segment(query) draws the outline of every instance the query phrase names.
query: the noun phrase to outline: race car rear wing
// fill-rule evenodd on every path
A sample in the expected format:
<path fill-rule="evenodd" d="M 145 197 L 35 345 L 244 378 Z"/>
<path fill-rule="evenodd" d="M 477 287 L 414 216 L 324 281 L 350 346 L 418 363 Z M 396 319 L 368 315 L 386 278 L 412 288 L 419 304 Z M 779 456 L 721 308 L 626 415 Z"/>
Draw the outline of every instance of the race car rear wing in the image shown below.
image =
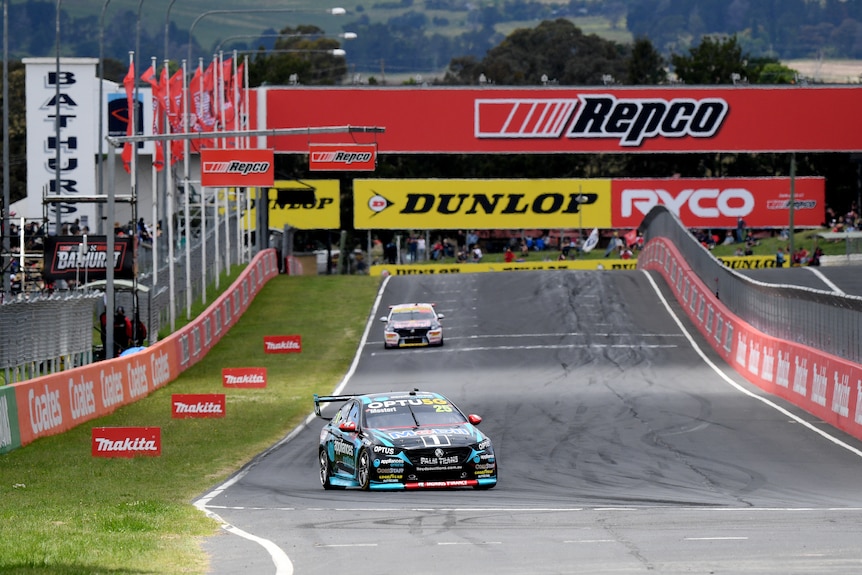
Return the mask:
<path fill-rule="evenodd" d="M 321 403 L 339 402 L 343 402 L 355 397 L 359 396 L 355 394 L 325 396 L 319 396 L 318 394 L 314 394 L 314 399 L 315 413 L 317 416 L 321 416 Z"/>

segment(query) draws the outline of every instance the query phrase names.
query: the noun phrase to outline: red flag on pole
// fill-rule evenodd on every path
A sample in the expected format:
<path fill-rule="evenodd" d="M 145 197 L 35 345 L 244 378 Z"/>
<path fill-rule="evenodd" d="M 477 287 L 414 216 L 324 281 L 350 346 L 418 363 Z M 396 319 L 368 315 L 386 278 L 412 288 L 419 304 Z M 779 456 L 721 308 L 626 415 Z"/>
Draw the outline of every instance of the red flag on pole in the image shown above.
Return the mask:
<path fill-rule="evenodd" d="M 152 130 L 154 135 L 158 135 L 162 133 L 161 128 L 161 119 L 163 115 L 164 107 L 164 85 L 156 80 L 156 70 L 152 65 L 142 74 L 141 79 L 150 84 L 152 91 L 152 105 L 153 111 Z M 164 155 L 163 142 L 155 141 L 154 146 L 155 152 L 153 162 L 154 166 L 158 172 L 164 168 Z"/>
<path fill-rule="evenodd" d="M 168 82 L 166 91 L 168 111 L 168 131 L 174 133 L 181 133 L 184 131 L 183 126 L 183 116 L 185 112 L 183 88 L 183 69 L 178 69 Z M 172 165 L 183 159 L 183 140 L 173 140 L 170 145 L 171 153 L 171 165 Z"/>
<path fill-rule="evenodd" d="M 127 98 L 127 124 L 126 135 L 131 136 L 133 131 L 134 99 L 134 87 L 135 83 L 134 72 L 134 63 L 130 63 L 130 67 L 123 81 L 124 86 Z M 131 173 L 132 151 L 132 143 L 124 143 L 121 156 L 124 168 L 127 173 Z"/>

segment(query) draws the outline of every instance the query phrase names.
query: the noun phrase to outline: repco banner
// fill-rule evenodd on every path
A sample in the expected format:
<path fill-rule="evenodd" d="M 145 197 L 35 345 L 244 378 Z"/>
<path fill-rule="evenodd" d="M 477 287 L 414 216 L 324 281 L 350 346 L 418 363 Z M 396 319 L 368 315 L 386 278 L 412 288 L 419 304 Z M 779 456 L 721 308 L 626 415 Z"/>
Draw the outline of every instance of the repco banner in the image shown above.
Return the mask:
<path fill-rule="evenodd" d="M 43 276 L 47 281 L 68 280 L 91 281 L 105 279 L 108 261 L 106 236 L 89 236 L 82 236 L 45 236 L 44 243 L 45 264 L 43 270 Z M 113 261 L 115 279 L 134 279 L 133 259 L 133 237 L 115 237 Z"/>
<path fill-rule="evenodd" d="M 304 125 L 368 125 L 388 127 L 375 138 L 379 153 L 479 154 L 534 153 L 591 153 L 857 151 L 862 150 L 862 114 L 858 114 L 858 104 L 862 99 L 862 88 L 858 84 L 842 86 L 733 86 L 589 87 L 412 87 L 405 89 L 386 87 L 297 87 L 264 89 L 266 110 L 259 111 L 271 126 L 295 125 L 296 110 L 301 110 Z M 281 153 L 307 153 L 307 136 L 292 135 L 268 138 L 268 143 Z M 337 143 L 337 134 L 321 135 L 319 141 Z"/>
<path fill-rule="evenodd" d="M 611 227 L 611 179 L 595 179 L 467 180 L 463 179 L 427 180 L 359 180 L 354 180 L 354 224 L 356 229 L 493 229 Z"/>
<path fill-rule="evenodd" d="M 222 373 L 222 377 L 223 387 L 238 388 L 265 388 L 267 384 L 267 372 L 266 368 L 223 368 Z"/>
<path fill-rule="evenodd" d="M 282 336 L 264 336 L 264 353 L 300 353 L 302 349 L 300 335 L 284 335 Z"/>
<path fill-rule="evenodd" d="M 678 216 L 687 228 L 736 228 L 741 217 L 745 228 L 772 228 L 789 226 L 792 185 L 793 189 L 794 225 L 800 227 L 820 227 L 825 215 L 825 177 L 803 177 L 792 180 L 788 178 L 649 179 L 616 179 L 612 181 L 613 207 L 613 228 L 637 228 L 647 213 L 656 205 L 663 205 Z"/>
<path fill-rule="evenodd" d="M 374 171 L 376 167 L 377 153 L 377 148 L 375 144 L 309 144 L 309 171 Z"/>
<path fill-rule="evenodd" d="M 113 428 L 101 427 L 92 429 L 92 457 L 124 457 L 129 458 L 137 456 L 161 456 L 161 430 L 157 427 L 119 427 Z"/>
<path fill-rule="evenodd" d="M 202 149 L 201 154 L 201 185 L 205 187 L 255 187 L 272 186 L 274 181 L 274 154 L 272 149 Z"/>

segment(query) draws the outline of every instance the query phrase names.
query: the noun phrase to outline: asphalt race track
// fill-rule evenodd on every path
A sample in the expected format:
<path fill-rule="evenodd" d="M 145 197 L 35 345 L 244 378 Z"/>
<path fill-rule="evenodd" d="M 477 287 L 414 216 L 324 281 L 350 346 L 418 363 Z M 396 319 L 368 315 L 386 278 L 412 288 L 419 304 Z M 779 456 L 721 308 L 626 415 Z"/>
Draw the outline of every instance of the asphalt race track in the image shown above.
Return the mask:
<path fill-rule="evenodd" d="M 204 496 L 197 504 L 225 522 L 225 531 L 204 543 L 212 559 L 210 574 L 306 574 L 573 573 L 854 574 L 862 573 L 862 443 L 838 432 L 784 402 L 765 396 L 717 360 L 678 312 L 660 277 L 637 271 L 522 272 L 392 277 L 385 285 L 353 370 L 341 394 L 419 388 L 444 392 L 465 411 L 483 416 L 481 427 L 493 439 L 501 474 L 498 486 L 490 491 L 457 490 L 399 493 L 322 490 L 315 456 L 322 419 L 312 419 L 228 482 Z M 444 315 L 445 347 L 383 350 L 381 317 L 389 304 L 433 300 Z M 807 270 L 786 270 L 784 278 L 822 279 Z M 841 290 L 852 292 L 853 273 L 846 280 Z"/>

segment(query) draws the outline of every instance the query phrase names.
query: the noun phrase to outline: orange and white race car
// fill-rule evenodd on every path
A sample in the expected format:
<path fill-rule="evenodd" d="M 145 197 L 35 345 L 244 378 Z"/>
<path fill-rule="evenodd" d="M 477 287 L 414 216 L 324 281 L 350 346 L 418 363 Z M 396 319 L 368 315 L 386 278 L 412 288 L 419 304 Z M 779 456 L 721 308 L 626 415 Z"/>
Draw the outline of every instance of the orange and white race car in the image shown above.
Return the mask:
<path fill-rule="evenodd" d="M 437 313 L 433 303 L 407 303 L 390 306 L 389 315 L 379 319 L 386 323 L 384 330 L 384 348 L 423 346 L 440 346 L 444 344 L 443 331 L 440 321 L 445 316 Z"/>

